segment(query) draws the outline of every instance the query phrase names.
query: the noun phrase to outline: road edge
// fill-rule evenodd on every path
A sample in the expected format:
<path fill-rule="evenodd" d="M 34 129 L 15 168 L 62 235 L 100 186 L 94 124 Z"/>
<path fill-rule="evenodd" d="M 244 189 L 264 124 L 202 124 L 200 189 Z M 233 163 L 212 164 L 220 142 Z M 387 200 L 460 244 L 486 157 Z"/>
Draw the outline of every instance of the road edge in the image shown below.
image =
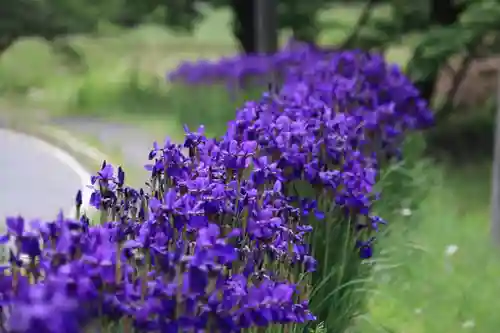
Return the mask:
<path fill-rule="evenodd" d="M 0 129 L 14 132 L 31 137 L 39 141 L 48 149 L 52 150 L 55 157 L 65 164 L 76 173 L 81 180 L 82 184 L 82 210 L 88 212 L 91 190 L 88 185 L 90 185 L 90 176 L 99 169 L 104 161 L 114 164 L 108 155 L 97 148 L 76 137 L 69 132 L 56 126 L 50 125 L 43 123 L 36 124 L 32 123 L 20 123 L 11 121 L 0 125 Z M 76 215 L 76 207 L 71 207 L 68 216 L 72 217 Z"/>
<path fill-rule="evenodd" d="M 86 141 L 71 134 L 71 133 L 56 126 L 44 124 L 19 124 L 13 123 L 6 127 L 11 130 L 35 137 L 63 150 L 75 158 L 88 169 L 94 171 L 99 170 L 101 165 L 104 160 L 113 163 L 108 155 L 95 147 L 85 142 Z"/>

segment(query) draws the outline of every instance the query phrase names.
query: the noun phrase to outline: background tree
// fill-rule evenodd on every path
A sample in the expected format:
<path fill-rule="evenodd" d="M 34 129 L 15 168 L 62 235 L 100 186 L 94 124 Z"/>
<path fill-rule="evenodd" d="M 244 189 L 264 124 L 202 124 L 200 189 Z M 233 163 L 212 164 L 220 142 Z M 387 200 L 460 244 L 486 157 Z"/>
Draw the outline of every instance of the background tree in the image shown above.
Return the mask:
<path fill-rule="evenodd" d="M 40 0 L 36 1 L 26 0 L 4 0 L 0 8 L 0 55 L 18 40 L 25 37 L 39 37 L 49 42 L 57 53 L 61 54 L 74 63 L 82 63 L 80 55 L 65 41 L 64 37 L 74 34 L 87 33 L 92 33 L 96 31 L 100 22 L 109 18 L 114 9 L 113 2 L 102 2 L 98 0 Z"/>
<path fill-rule="evenodd" d="M 409 74 L 414 78 L 416 86 L 427 100 L 431 101 L 434 94 L 434 89 L 440 70 L 454 53 L 460 52 L 470 41 L 469 35 L 462 30 L 458 22 L 460 16 L 467 7 L 468 3 L 461 3 L 459 4 L 452 0 L 431 0 L 428 21 L 428 28 L 430 28 L 424 36 L 422 41 L 416 48 L 413 57 L 408 66 Z M 435 53 L 429 53 L 432 49 Z"/>
<path fill-rule="evenodd" d="M 203 14 L 203 8 L 209 6 L 215 8 L 226 7 L 232 12 L 233 33 L 242 52 L 249 54 L 256 52 L 255 35 L 255 0 L 191 0 L 187 1 L 169 0 L 164 1 L 156 0 L 137 1 L 133 0 L 122 0 L 123 4 L 112 20 L 116 24 L 127 27 L 133 27 L 144 22 L 154 11 L 159 12 L 164 24 L 171 28 L 190 32 Z M 317 20 L 318 13 L 329 4 L 332 0 L 311 0 L 307 1 L 295 0 L 278 0 L 278 25 L 280 30 L 287 29 L 291 31 L 294 38 L 298 40 L 312 43 L 316 41 L 319 31 Z"/>
<path fill-rule="evenodd" d="M 359 0 L 364 6 L 356 24 L 344 40 L 337 45 L 325 46 L 329 48 L 357 48 L 383 52 L 391 45 L 418 31 L 421 36 L 406 70 L 429 103 L 435 100 L 435 88 L 441 69 L 446 68 L 451 57 L 461 56 L 461 63 L 453 74 L 453 84 L 449 91 L 439 98 L 439 117 L 444 119 L 453 107 L 454 98 L 471 62 L 479 55 L 486 56 L 495 51 L 496 30 L 500 21 L 500 0 L 427 0 L 418 2 L 407 0 Z M 96 31 L 101 21 L 109 21 L 127 29 L 150 20 L 153 15 L 156 21 L 173 29 L 190 32 L 204 15 L 208 7 L 216 8 L 225 7 L 232 12 L 233 32 L 243 53 L 256 53 L 254 0 L 112 0 L 103 2 L 98 0 L 4 0 L 8 2 L 0 7 L 0 52 L 4 51 L 21 37 L 40 37 L 50 42 L 56 51 L 78 58 L 78 54 L 65 42 L 65 36 L 77 33 L 91 33 Z M 318 21 L 318 14 L 333 4 L 336 0 L 278 0 L 278 26 L 280 30 L 289 30 L 295 39 L 315 44 L 320 31 L 327 28 Z M 374 7 L 381 3 L 390 5 L 390 15 L 386 17 L 373 17 Z"/>

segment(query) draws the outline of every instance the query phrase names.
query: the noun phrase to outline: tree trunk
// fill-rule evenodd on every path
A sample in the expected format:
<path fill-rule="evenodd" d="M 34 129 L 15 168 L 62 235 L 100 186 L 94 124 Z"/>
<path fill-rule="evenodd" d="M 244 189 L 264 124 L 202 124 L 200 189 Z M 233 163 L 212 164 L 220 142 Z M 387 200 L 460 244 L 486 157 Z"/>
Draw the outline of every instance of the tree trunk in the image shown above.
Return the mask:
<path fill-rule="evenodd" d="M 490 225 L 491 227 L 490 231 L 495 245 L 500 246 L 500 72 L 498 72 L 497 83 L 497 108 L 495 120 L 494 140 L 493 163 L 492 169 L 493 169 L 492 181 L 491 205 L 492 212 Z"/>
<path fill-rule="evenodd" d="M 252 54 L 257 52 L 255 18 L 255 12 L 254 10 L 255 0 L 231 0 L 230 4 L 233 14 L 233 33 L 238 41 L 243 52 L 247 54 Z"/>
<path fill-rule="evenodd" d="M 268 54 L 268 55 L 276 53 L 278 49 L 278 32 L 277 23 L 278 19 L 277 6 L 277 0 L 255 0 L 255 5 L 254 9 L 255 15 L 255 26 L 257 51 L 261 54 Z"/>
<path fill-rule="evenodd" d="M 16 39 L 15 37 L 7 36 L 0 36 L 0 58 L 4 52 L 16 41 Z"/>
<path fill-rule="evenodd" d="M 464 9 L 464 5 L 455 5 L 456 0 L 432 0 L 431 5 L 431 10 L 430 14 L 431 24 L 436 24 L 445 26 L 453 24 L 457 21 L 459 16 Z"/>

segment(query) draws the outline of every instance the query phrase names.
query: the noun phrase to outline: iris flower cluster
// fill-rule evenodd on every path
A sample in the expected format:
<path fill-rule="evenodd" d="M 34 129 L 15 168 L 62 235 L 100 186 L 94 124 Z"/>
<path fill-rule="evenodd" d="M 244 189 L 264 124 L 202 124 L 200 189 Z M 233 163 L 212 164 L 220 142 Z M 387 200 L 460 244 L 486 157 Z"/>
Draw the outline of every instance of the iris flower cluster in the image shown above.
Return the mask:
<path fill-rule="evenodd" d="M 223 57 L 215 61 L 201 60 L 194 62 L 182 62 L 175 70 L 170 72 L 167 76 L 168 80 L 175 82 L 182 82 L 192 85 L 203 85 L 224 82 L 230 87 L 244 87 L 250 82 L 254 83 L 256 78 L 258 83 L 267 84 L 269 73 L 280 75 L 290 71 L 291 67 L 298 68 L 305 62 L 312 62 L 333 53 L 331 50 L 314 47 L 310 45 L 291 41 L 280 51 L 270 56 L 257 54 L 249 55 L 238 55 L 231 57 Z"/>
<path fill-rule="evenodd" d="M 280 97 L 302 109 L 303 117 L 313 116 L 318 119 L 318 110 L 325 106 L 335 114 L 342 114 L 347 118 L 344 123 L 349 123 L 370 140 L 371 149 L 391 157 L 400 155 L 399 148 L 408 131 L 421 130 L 429 127 L 434 123 L 433 114 L 428 107 L 427 102 L 421 98 L 419 92 L 399 66 L 387 63 L 381 55 L 358 50 L 352 51 L 338 51 L 309 45 L 291 41 L 286 47 L 273 55 L 255 55 L 224 58 L 214 62 L 204 61 L 182 63 L 175 71 L 168 73 L 169 80 L 189 85 L 204 85 L 222 82 L 231 87 L 238 86 L 244 89 L 247 84 L 267 85 L 271 73 L 281 82 Z"/>
<path fill-rule="evenodd" d="M 66 219 L 61 214 L 57 220 L 49 222 L 32 221 L 28 226 L 22 218 L 9 218 L 8 233 L 1 239 L 5 242 L 13 238 L 10 262 L 1 278 L 5 328 L 11 332 L 90 332 L 115 328 L 122 332 L 182 332 L 187 331 L 238 332 L 246 329 L 306 322 L 315 318 L 308 309 L 306 283 L 291 278 L 297 271 L 306 281 L 306 275 L 315 268 L 315 260 L 308 254 L 305 239 L 310 228 L 300 220 L 298 209 L 287 203 L 280 181 L 269 173 L 258 177 L 265 181 L 262 192 L 256 190 L 251 177 L 242 173 L 255 156 L 256 144 L 248 143 L 242 150 L 218 151 L 209 141 L 201 142 L 197 136 L 188 135 L 186 143 L 191 151 L 190 157 L 182 156 L 181 147 L 167 143 L 162 147 L 156 146 L 149 156 L 154 163 L 148 166 L 152 173 L 148 191 L 132 189 L 124 185 L 124 172 L 106 163 L 92 179 L 95 188 L 90 203 L 101 212 L 101 224 L 94 227 L 84 215 L 77 219 Z M 230 167 L 217 163 L 223 159 Z"/>
<path fill-rule="evenodd" d="M 431 119 L 424 103 L 404 76 L 375 56 L 355 52 L 330 54 L 300 49 L 289 53 L 298 66 L 289 66 L 282 89 L 265 93 L 260 100 L 248 102 L 240 108 L 223 138 L 206 138 L 202 127 L 194 132 L 186 128 L 185 144 L 179 145 L 166 140 L 163 144 L 154 143 L 145 167 L 152 175 L 144 188 L 134 189 L 126 185 L 124 171 L 104 162 L 101 169 L 91 179 L 93 192 L 89 204 L 98 211 L 99 224 L 93 224 L 85 214 L 80 214 L 82 203 L 81 191 L 76 196 L 77 216 L 68 219 L 61 214 L 53 221 L 25 221 L 20 217 L 7 219 L 7 232 L 0 240 L 10 248 L 10 263 L 1 268 L 0 289 L 3 329 L 13 333 L 36 332 L 72 333 L 85 332 L 256 332 L 278 327 L 285 332 L 316 319 L 309 308 L 317 262 L 314 257 L 313 234 L 317 223 L 322 223 L 321 231 L 348 220 L 353 252 L 362 258 L 370 258 L 376 233 L 385 221 L 371 211 L 378 194 L 374 190 L 382 154 L 394 154 L 405 131 L 423 126 Z M 333 211 L 344 220 L 329 219 Z"/>

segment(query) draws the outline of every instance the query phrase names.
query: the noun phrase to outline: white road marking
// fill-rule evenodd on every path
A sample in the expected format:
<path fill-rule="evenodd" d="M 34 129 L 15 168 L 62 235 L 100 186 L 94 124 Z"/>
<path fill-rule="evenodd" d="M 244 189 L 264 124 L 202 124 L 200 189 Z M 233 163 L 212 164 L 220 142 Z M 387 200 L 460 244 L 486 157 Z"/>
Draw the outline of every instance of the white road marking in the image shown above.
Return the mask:
<path fill-rule="evenodd" d="M 56 127 L 50 126 L 44 126 L 43 129 L 45 134 L 51 136 L 59 141 L 65 142 L 74 150 L 79 153 L 84 155 L 100 164 L 103 160 L 107 160 L 107 156 L 96 148 L 89 145 L 72 136 L 68 131 Z"/>

